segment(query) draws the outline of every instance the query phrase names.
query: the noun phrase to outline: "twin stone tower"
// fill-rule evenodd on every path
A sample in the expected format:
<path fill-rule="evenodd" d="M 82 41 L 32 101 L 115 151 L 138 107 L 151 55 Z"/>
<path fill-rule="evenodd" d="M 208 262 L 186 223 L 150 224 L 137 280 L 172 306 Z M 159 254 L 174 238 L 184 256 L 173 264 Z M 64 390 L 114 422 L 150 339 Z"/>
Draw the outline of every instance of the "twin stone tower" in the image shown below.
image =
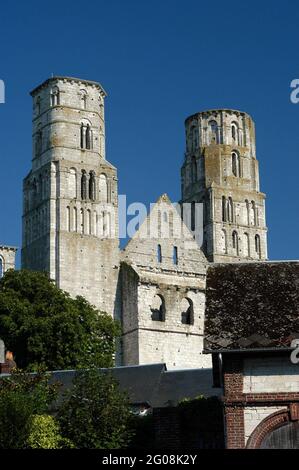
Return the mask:
<path fill-rule="evenodd" d="M 247 113 L 228 109 L 211 110 L 195 114 L 186 119 L 186 151 L 181 173 L 182 197 L 178 211 L 164 194 L 159 198 L 151 213 L 123 250 L 119 249 L 118 226 L 118 185 L 116 168 L 106 160 L 105 145 L 105 91 L 99 83 L 75 78 L 55 76 L 47 80 L 31 92 L 33 102 L 32 167 L 23 184 L 24 203 L 23 214 L 22 268 L 47 272 L 58 286 L 73 296 L 81 295 L 102 311 L 106 311 L 121 321 L 123 332 L 117 356 L 117 365 L 129 365 L 165 362 L 168 368 L 188 368 L 209 367 L 211 358 L 202 354 L 205 305 L 206 271 L 209 263 L 249 262 L 267 259 L 267 231 L 265 219 L 265 195 L 260 192 L 258 162 L 256 158 L 254 123 Z M 201 203 L 203 224 L 201 248 L 197 243 L 195 233 L 196 203 Z M 150 224 L 155 227 L 154 234 L 149 229 Z M 186 206 L 190 217 L 184 216 Z"/>

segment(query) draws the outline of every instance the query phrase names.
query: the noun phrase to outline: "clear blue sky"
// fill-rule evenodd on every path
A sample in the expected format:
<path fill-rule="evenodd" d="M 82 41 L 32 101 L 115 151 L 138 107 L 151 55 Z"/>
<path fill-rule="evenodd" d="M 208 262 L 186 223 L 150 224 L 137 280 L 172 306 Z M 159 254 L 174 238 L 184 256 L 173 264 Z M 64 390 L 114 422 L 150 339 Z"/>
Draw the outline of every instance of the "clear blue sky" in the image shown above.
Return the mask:
<path fill-rule="evenodd" d="M 299 77 L 299 3 L 295 1 L 252 1 L 146 0 L 105 0 L 45 2 L 31 1 L 2 2 L 0 14 L 0 78 L 6 82 L 6 105 L 0 105 L 1 139 L 0 147 L 1 167 L 0 198 L 1 202 L 0 243 L 21 246 L 22 180 L 30 168 L 31 152 L 31 101 L 29 91 L 52 74 L 74 76 L 100 81 L 109 94 L 106 102 L 107 158 L 119 169 L 119 192 L 127 195 L 129 201 L 153 202 L 162 193 L 167 192 L 173 201 L 180 198 L 180 169 L 184 148 L 184 119 L 192 113 L 209 108 L 228 107 L 247 111 L 255 119 L 257 136 L 257 156 L 260 162 L 261 188 L 267 195 L 267 221 L 269 229 L 269 258 L 274 259 L 298 259 L 299 216 L 298 211 L 299 139 L 299 104 L 295 105 L 290 102 L 290 81 Z"/>

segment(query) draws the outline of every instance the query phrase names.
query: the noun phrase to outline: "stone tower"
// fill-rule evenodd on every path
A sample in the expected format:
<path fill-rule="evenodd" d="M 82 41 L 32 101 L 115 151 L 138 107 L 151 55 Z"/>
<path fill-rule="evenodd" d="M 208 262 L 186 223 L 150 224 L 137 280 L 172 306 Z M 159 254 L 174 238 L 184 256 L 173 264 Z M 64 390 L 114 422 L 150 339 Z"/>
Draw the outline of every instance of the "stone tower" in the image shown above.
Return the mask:
<path fill-rule="evenodd" d="M 47 80 L 31 92 L 33 100 L 33 146 L 32 169 L 24 181 L 23 235 L 22 264 L 23 268 L 48 272 L 59 287 L 67 291 L 73 296 L 82 295 L 98 308 L 114 314 L 116 289 L 119 265 L 118 232 L 117 171 L 105 158 L 105 131 L 104 108 L 105 91 L 99 83 L 73 78 L 56 76 Z"/>
<path fill-rule="evenodd" d="M 185 122 L 186 136 L 186 149 L 184 162 L 181 170 L 182 192 L 182 203 L 191 203 L 191 225 L 195 225 L 195 203 L 203 203 L 203 250 L 210 262 L 226 262 L 260 260 L 267 260 L 267 231 L 265 219 L 265 195 L 260 192 L 258 162 L 256 158 L 254 122 L 247 113 L 228 109 L 220 109 L 197 113 L 187 118 Z"/>

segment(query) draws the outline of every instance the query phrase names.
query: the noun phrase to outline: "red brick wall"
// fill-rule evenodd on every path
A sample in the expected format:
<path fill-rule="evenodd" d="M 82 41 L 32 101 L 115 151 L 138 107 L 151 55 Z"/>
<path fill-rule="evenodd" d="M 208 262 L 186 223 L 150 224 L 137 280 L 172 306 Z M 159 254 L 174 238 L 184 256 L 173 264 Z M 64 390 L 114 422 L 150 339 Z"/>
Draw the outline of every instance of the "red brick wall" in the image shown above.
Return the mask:
<path fill-rule="evenodd" d="M 245 448 L 244 418 L 244 410 L 242 406 L 236 403 L 241 400 L 243 388 L 243 364 L 241 359 L 235 355 L 231 356 L 224 357 L 223 366 L 223 370 L 224 392 L 225 396 L 224 401 L 225 416 L 226 436 L 226 448 Z"/>

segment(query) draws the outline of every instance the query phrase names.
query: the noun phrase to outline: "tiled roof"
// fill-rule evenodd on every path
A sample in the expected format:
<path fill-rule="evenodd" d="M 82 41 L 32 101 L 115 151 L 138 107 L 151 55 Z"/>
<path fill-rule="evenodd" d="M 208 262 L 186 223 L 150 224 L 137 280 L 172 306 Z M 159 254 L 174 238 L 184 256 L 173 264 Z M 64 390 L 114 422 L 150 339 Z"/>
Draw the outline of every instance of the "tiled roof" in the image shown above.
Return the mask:
<path fill-rule="evenodd" d="M 289 348 L 293 339 L 299 338 L 299 262 L 274 262 L 215 264 L 209 267 L 207 277 L 207 289 L 204 348 L 206 352 L 224 350 L 274 349 Z"/>

